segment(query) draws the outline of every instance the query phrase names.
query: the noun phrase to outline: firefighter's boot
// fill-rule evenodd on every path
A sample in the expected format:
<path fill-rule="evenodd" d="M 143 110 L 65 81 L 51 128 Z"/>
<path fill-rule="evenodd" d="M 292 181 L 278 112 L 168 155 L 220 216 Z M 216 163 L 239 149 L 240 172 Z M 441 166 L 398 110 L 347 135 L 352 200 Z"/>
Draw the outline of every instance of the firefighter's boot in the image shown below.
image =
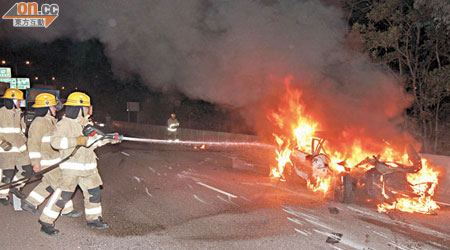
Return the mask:
<path fill-rule="evenodd" d="M 87 222 L 87 226 L 90 228 L 104 229 L 109 228 L 109 224 L 106 222 L 102 220 L 102 217 L 98 217 L 98 219 L 94 220 L 88 220 Z"/>
<path fill-rule="evenodd" d="M 43 232 L 47 234 L 47 235 L 54 236 L 58 234 L 59 234 L 59 230 L 54 228 L 55 227 L 51 224 L 43 222 L 39 220 L 39 222 L 42 226 L 41 227 L 41 232 Z"/>
<path fill-rule="evenodd" d="M 23 201 L 23 205 L 21 206 L 23 210 L 27 211 L 34 215 L 38 215 L 39 213 L 39 212 L 35 206 L 34 206 L 30 203 L 25 200 Z"/>

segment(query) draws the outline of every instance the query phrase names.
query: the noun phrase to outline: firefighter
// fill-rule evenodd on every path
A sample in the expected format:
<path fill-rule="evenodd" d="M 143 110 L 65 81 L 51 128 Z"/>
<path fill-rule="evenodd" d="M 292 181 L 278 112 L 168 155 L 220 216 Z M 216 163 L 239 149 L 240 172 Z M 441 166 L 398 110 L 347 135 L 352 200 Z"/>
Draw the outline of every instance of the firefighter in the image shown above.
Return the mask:
<path fill-rule="evenodd" d="M 167 124 L 168 122 L 168 129 L 167 127 L 168 133 L 168 137 L 171 142 L 173 140 L 178 141 L 177 134 L 178 136 L 178 132 L 177 130 L 180 124 L 176 118 L 176 114 L 172 113 L 170 119 L 169 117 Z"/>
<path fill-rule="evenodd" d="M 58 151 L 53 149 L 50 144 L 50 136 L 57 124 L 56 113 L 60 108 L 55 96 L 49 93 L 42 93 L 36 96 L 33 106 L 35 113 L 35 117 L 32 122 L 28 131 L 28 139 L 27 143 L 28 147 L 29 155 L 34 172 L 38 172 L 60 162 L 61 159 Z M 22 209 L 36 215 L 39 214 L 37 208 L 50 194 L 54 192 L 61 170 L 57 168 L 44 174 L 40 183 L 31 191 L 22 204 Z M 78 217 L 82 215 L 82 212 L 74 210 L 72 200 L 69 200 L 66 204 L 62 212 L 62 215 L 70 217 Z"/>
<path fill-rule="evenodd" d="M 49 199 L 40 217 L 41 231 L 49 235 L 57 235 L 60 231 L 54 228 L 54 223 L 58 217 L 62 209 L 72 196 L 77 186 L 81 188 L 84 198 L 85 214 L 87 222 L 87 226 L 102 229 L 110 227 L 102 218 L 102 211 L 100 195 L 100 186 L 103 184 L 97 168 L 97 157 L 93 149 L 109 143 L 117 143 L 121 141 L 117 140 L 99 140 L 100 135 L 96 135 L 91 137 L 83 136 L 82 129 L 89 124 L 89 118 L 92 113 L 92 108 L 89 95 L 79 92 L 74 92 L 69 95 L 65 104 L 65 117 L 57 123 L 56 127 L 53 133 L 50 137 L 50 142 L 52 147 L 59 150 L 61 158 L 65 159 L 73 153 L 75 148 L 79 147 L 75 154 L 66 161 L 60 164 L 61 174 L 54 192 Z"/>
<path fill-rule="evenodd" d="M 0 168 L 1 184 L 5 184 L 11 182 L 14 177 L 15 167 L 19 168 L 19 172 L 22 172 L 22 166 L 27 160 L 23 157 L 27 150 L 25 132 L 26 127 L 24 121 L 21 109 L 20 108 L 20 101 L 24 100 L 22 91 L 12 88 L 8 88 L 2 97 L 5 105 L 0 110 Z M 0 189 L 0 204 L 8 206 L 10 204 L 7 198 L 9 193 L 9 188 Z M 19 191 L 14 186 L 10 191 Z"/>

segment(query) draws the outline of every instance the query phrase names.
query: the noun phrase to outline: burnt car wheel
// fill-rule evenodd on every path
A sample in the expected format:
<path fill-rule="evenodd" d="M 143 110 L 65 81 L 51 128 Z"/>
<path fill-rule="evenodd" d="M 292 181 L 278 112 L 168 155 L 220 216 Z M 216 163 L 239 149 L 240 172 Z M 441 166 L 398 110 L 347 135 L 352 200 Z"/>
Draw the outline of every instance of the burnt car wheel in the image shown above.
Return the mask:
<path fill-rule="evenodd" d="M 356 187 L 357 189 L 356 181 L 355 179 L 348 175 L 344 175 L 340 177 L 340 181 L 336 183 L 335 190 L 335 200 L 339 202 L 348 204 L 352 203 L 355 199 L 356 193 Z"/>

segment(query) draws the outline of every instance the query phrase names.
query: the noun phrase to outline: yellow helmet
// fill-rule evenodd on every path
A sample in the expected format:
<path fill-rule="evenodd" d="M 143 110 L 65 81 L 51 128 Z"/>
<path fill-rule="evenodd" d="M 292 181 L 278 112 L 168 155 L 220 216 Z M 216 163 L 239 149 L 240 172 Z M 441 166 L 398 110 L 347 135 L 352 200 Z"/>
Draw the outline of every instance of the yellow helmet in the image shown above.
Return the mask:
<path fill-rule="evenodd" d="M 84 93 L 80 92 L 72 92 L 68 97 L 64 105 L 67 106 L 79 106 L 90 107 L 91 105 L 90 101 L 90 97 Z"/>
<path fill-rule="evenodd" d="M 23 93 L 21 90 L 13 88 L 10 88 L 6 90 L 4 94 L 1 98 L 7 99 L 11 99 L 24 100 Z"/>
<path fill-rule="evenodd" d="M 34 108 L 41 108 L 55 106 L 57 105 L 56 97 L 52 94 L 48 93 L 40 93 L 42 94 L 38 94 L 35 99 L 35 103 L 31 106 Z"/>

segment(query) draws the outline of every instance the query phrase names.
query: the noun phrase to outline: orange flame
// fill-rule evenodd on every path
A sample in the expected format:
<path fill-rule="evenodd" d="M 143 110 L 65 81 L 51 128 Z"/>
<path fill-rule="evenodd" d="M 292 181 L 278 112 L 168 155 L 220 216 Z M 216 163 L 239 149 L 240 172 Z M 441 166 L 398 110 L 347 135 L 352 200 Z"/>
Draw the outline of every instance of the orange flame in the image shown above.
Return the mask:
<path fill-rule="evenodd" d="M 349 171 L 367 171 L 375 166 L 362 161 L 373 156 L 394 168 L 400 164 L 409 166 L 413 164 L 408 160 L 408 155 L 395 149 L 391 142 L 384 140 L 379 144 L 384 145 L 382 150 L 375 151 L 364 146 L 362 138 L 357 138 L 350 128 L 340 133 L 338 137 L 341 141 L 345 141 L 345 145 L 335 145 L 327 141 L 323 146 L 323 152 L 313 152 L 312 143 L 313 139 L 319 139 L 314 134 L 321 129 L 320 123 L 312 118 L 306 111 L 306 106 L 302 101 L 302 91 L 290 86 L 291 77 L 285 78 L 286 96 L 280 99 L 277 109 L 269 112 L 267 117 L 275 126 L 278 133 L 272 133 L 278 146 L 276 153 L 277 165 L 271 168 L 270 176 L 284 180 L 284 172 L 288 164 L 292 165 L 291 156 L 294 150 L 298 150 L 308 154 L 326 153 L 329 159 L 328 168 L 337 174 Z M 438 183 L 438 172 L 422 159 L 422 169 L 416 173 L 407 173 L 407 179 L 416 197 L 404 195 L 392 204 L 382 203 L 378 204 L 378 211 L 383 212 L 390 210 L 395 210 L 407 212 L 430 213 L 440 208 L 432 198 Z M 328 175 L 324 177 L 311 178 L 307 180 L 307 188 L 322 195 L 329 193 L 332 185 L 332 177 Z M 385 198 L 389 198 L 383 185 L 381 193 Z"/>

